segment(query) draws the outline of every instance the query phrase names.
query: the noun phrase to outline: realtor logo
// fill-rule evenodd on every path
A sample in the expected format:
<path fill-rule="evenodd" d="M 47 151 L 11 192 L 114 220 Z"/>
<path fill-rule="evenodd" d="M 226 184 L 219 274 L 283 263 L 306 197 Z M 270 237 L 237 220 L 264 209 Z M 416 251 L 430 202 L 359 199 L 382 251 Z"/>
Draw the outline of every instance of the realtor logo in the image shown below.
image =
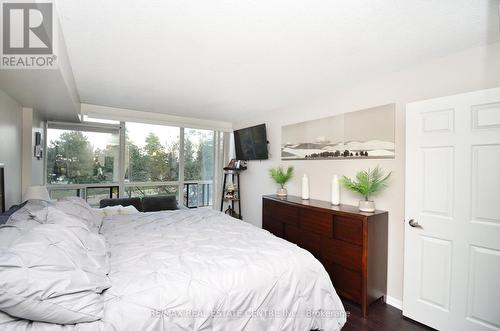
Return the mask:
<path fill-rule="evenodd" d="M 55 54 L 54 40 L 55 42 L 54 5 L 52 2 L 22 2 L 5 0 L 1 2 L 2 34 L 1 65 L 2 69 L 36 69 L 55 68 L 57 58 Z"/>

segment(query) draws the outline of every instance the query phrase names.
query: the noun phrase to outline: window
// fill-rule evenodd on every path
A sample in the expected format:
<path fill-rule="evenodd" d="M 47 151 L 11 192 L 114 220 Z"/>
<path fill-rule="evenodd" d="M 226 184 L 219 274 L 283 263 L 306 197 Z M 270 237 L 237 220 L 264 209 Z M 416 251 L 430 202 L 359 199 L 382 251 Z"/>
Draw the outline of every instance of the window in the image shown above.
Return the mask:
<path fill-rule="evenodd" d="M 102 126 L 102 124 L 72 124 L 50 123 L 47 132 L 47 142 L 46 151 L 47 159 L 46 175 L 49 192 L 52 199 L 58 199 L 71 196 L 78 196 L 84 198 L 93 206 L 98 206 L 100 199 L 118 197 L 119 191 L 119 164 L 120 160 L 119 135 L 119 126 Z"/>
<path fill-rule="evenodd" d="M 51 189 L 49 193 L 50 193 L 50 198 L 56 200 L 61 199 L 67 197 L 75 197 L 75 196 L 79 197 L 81 196 L 80 189 L 69 189 L 62 188 L 58 189 Z"/>
<path fill-rule="evenodd" d="M 101 199 L 116 198 L 123 194 L 129 197 L 141 197 L 153 195 L 175 195 L 180 202 L 191 208 L 212 205 L 215 149 L 215 130 L 186 129 L 172 126 L 103 120 L 85 117 L 85 123 L 78 124 L 49 122 L 47 132 L 46 158 L 47 164 L 46 168 L 47 184 L 51 197 L 55 199 L 70 196 L 78 196 L 84 198 L 93 206 L 98 206 Z"/>
<path fill-rule="evenodd" d="M 184 178 L 186 181 L 197 180 L 213 180 L 214 170 L 214 132 L 206 130 L 185 129 L 184 142 Z"/>
<path fill-rule="evenodd" d="M 148 186 L 132 186 L 134 185 L 126 187 L 126 195 L 129 197 L 140 197 L 161 195 L 174 196 L 178 196 L 178 185 L 170 185 Z"/>
<path fill-rule="evenodd" d="M 191 208 L 196 207 L 207 206 L 212 204 L 214 165 L 214 131 L 193 129 L 184 129 L 184 178 L 185 182 L 183 195 L 184 201 L 184 205 Z"/>
<path fill-rule="evenodd" d="M 180 128 L 174 127 L 134 123 L 126 123 L 126 160 L 125 181 L 130 183 L 139 182 L 166 182 L 179 180 L 179 146 Z"/>
<path fill-rule="evenodd" d="M 86 187 L 85 192 L 85 198 L 88 203 L 92 206 L 99 207 L 99 202 L 103 199 L 118 198 L 119 194 L 119 186 L 111 186 L 109 187 Z"/>
<path fill-rule="evenodd" d="M 47 132 L 47 185 L 74 184 L 85 184 L 118 182 L 119 150 L 117 133 L 109 133 L 73 130 L 66 130 L 49 128 Z"/>
<path fill-rule="evenodd" d="M 187 182 L 184 184 L 183 195 L 184 206 L 191 208 L 208 206 L 212 206 L 213 192 L 213 184 L 210 180 L 210 182 L 196 183 Z"/>

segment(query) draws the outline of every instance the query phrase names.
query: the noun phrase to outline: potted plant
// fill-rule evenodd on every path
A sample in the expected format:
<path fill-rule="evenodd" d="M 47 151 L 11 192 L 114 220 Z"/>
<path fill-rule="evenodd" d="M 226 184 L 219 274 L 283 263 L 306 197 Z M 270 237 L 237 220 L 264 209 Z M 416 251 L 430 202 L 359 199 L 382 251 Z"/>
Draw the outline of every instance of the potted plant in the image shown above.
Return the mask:
<path fill-rule="evenodd" d="M 340 181 L 343 186 L 349 190 L 356 192 L 362 195 L 365 199 L 359 201 L 359 210 L 365 212 L 375 212 L 375 205 L 374 201 L 370 200 L 370 197 L 378 193 L 387 186 L 387 181 L 392 172 L 390 172 L 385 177 L 382 169 L 378 166 L 372 170 L 369 169 L 358 172 L 355 181 L 343 175 Z"/>
<path fill-rule="evenodd" d="M 287 191 L 285 187 L 284 188 L 285 185 L 293 176 L 294 169 L 293 166 L 289 166 L 286 171 L 280 166 L 280 167 L 270 169 L 270 174 L 276 183 L 280 185 L 280 188 L 277 194 L 278 196 L 282 197 L 286 197 L 287 195 Z"/>

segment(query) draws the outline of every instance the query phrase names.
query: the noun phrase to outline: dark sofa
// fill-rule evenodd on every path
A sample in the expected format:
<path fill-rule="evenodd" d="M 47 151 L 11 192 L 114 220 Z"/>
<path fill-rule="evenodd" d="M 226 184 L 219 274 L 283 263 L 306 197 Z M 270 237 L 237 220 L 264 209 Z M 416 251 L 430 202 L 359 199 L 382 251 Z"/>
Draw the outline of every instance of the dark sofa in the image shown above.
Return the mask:
<path fill-rule="evenodd" d="M 115 206 L 120 205 L 125 207 L 128 206 L 134 206 L 138 211 L 143 212 L 152 212 L 166 210 L 175 210 L 179 209 L 176 198 L 175 196 L 150 196 L 141 198 L 137 197 L 131 198 L 107 199 L 100 200 L 100 208 L 111 206 Z"/>

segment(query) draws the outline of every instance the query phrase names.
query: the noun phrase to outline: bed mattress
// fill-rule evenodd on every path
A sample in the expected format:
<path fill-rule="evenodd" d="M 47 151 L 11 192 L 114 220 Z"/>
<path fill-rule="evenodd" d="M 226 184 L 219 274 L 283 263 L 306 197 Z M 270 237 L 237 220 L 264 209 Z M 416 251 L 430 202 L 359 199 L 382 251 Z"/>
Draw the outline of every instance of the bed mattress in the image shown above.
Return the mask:
<path fill-rule="evenodd" d="M 106 239 L 110 260 L 109 276 L 112 286 L 104 292 L 104 317 L 98 321 L 65 326 L 17 319 L 0 312 L 0 329 L 5 330 L 229 330 L 304 330 L 319 329 L 333 331 L 341 329 L 346 320 L 345 310 L 323 266 L 308 252 L 263 230 L 210 209 L 200 209 L 118 215 L 104 218 L 101 230 Z"/>

